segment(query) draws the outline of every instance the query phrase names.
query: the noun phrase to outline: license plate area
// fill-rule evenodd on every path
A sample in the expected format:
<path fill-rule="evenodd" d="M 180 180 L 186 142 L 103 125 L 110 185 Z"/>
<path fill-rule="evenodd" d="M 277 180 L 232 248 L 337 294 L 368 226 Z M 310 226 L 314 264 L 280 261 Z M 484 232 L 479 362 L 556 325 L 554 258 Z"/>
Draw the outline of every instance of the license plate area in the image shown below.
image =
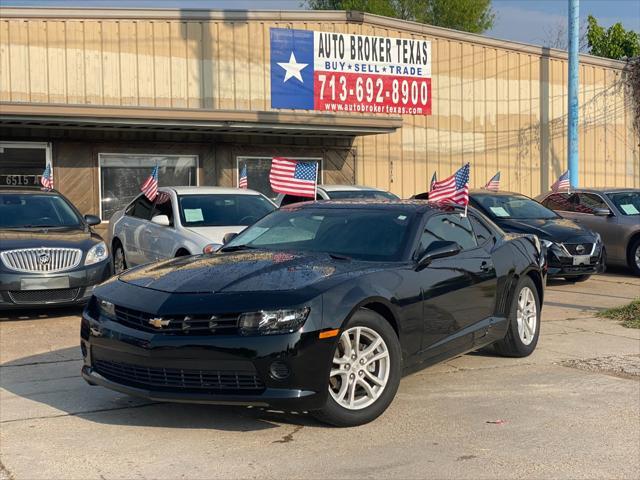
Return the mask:
<path fill-rule="evenodd" d="M 26 278 L 21 279 L 21 290 L 40 290 L 61 289 L 70 288 L 69 276 L 63 276 L 61 277 L 56 277 L 48 278 L 44 277 Z"/>
<path fill-rule="evenodd" d="M 573 256 L 573 264 L 574 266 L 585 265 L 589 265 L 590 263 L 590 255 L 575 255 L 577 256 Z"/>

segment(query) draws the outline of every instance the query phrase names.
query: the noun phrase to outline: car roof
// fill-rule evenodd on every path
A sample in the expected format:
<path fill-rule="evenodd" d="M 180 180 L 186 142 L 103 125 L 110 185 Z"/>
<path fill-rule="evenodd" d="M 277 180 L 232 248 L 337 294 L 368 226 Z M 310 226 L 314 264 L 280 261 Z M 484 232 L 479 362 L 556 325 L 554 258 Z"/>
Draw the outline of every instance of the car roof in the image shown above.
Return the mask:
<path fill-rule="evenodd" d="M 318 185 L 318 189 L 322 189 L 326 192 L 351 191 L 385 191 L 380 189 L 373 187 L 357 185 Z"/>
<path fill-rule="evenodd" d="M 640 189 L 636 188 L 612 187 L 581 187 L 579 188 L 571 188 L 571 193 L 579 192 L 590 193 L 613 193 L 636 192 L 640 192 Z"/>
<path fill-rule="evenodd" d="M 295 203 L 281 207 L 281 210 L 313 209 L 315 208 L 344 209 L 395 210 L 402 209 L 419 213 L 430 212 L 440 212 L 451 213 L 457 211 L 464 211 L 463 207 L 451 204 L 437 204 L 429 203 L 423 200 L 402 200 L 382 199 L 378 200 L 344 199 L 338 200 L 324 200 Z"/>
<path fill-rule="evenodd" d="M 22 193 L 20 194 L 29 193 L 47 194 L 56 195 L 60 195 L 59 191 L 52 189 L 46 189 L 42 187 L 38 186 L 10 186 L 0 185 L 0 192 L 4 193 L 8 192 L 15 193 Z"/>
<path fill-rule="evenodd" d="M 526 197 L 526 195 L 517 192 L 503 191 L 496 191 L 498 192 L 482 189 L 472 189 L 468 192 L 470 196 L 514 196 L 514 195 L 519 196 Z"/>
<path fill-rule="evenodd" d="M 226 195 L 230 194 L 249 195 L 260 195 L 260 193 L 256 191 L 248 189 L 233 188 L 227 187 L 192 186 L 173 186 L 169 187 L 162 187 L 158 189 L 161 191 L 170 189 L 175 191 L 179 195 L 194 195 L 198 194 L 213 195 Z"/>

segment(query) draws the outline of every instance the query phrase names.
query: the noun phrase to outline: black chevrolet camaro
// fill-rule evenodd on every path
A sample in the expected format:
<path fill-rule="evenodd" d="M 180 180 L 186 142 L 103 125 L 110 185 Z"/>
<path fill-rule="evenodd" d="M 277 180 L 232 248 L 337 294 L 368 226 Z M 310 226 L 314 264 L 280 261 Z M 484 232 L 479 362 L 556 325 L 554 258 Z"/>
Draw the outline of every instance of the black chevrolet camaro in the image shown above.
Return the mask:
<path fill-rule="evenodd" d="M 270 214 L 227 243 L 219 253 L 180 258 L 135 268 L 98 286 L 82 317 L 81 340 L 84 362 L 81 375 L 89 382 L 133 395 L 163 401 L 251 405 L 314 413 L 319 419 L 342 427 L 369 422 L 384 412 L 396 394 L 401 375 L 448 358 L 493 344 L 499 354 L 521 357 L 531 354 L 538 341 L 546 265 L 536 236 L 507 234 L 473 208 L 465 218 L 458 207 L 435 207 L 419 201 L 329 201 L 290 205 Z"/>

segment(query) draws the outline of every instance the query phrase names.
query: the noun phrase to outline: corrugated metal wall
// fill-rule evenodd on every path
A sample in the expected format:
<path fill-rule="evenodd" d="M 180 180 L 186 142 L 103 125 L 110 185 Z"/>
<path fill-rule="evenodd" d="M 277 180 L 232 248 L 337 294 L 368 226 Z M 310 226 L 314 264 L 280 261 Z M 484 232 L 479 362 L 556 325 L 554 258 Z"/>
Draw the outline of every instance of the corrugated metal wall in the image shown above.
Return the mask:
<path fill-rule="evenodd" d="M 472 186 L 481 186 L 499 169 L 502 173 L 502 188 L 534 195 L 544 190 L 566 167 L 566 61 L 556 53 L 545 54 L 540 49 L 437 29 L 365 15 L 363 23 L 347 23 L 344 13 L 290 12 L 287 18 L 296 18 L 300 21 L 277 21 L 265 14 L 244 20 L 204 19 L 176 12 L 150 19 L 143 13 L 121 15 L 111 10 L 108 18 L 73 13 L 78 18 L 68 19 L 61 10 L 51 19 L 41 12 L 4 9 L 0 27 L 0 101 L 257 110 L 270 110 L 269 63 L 269 27 L 284 27 L 399 37 L 426 38 L 432 40 L 433 102 L 431 116 L 405 116 L 403 128 L 393 134 L 355 139 L 357 182 L 386 188 L 405 197 L 425 189 L 434 169 L 442 179 L 466 161 L 472 162 Z M 592 186 L 640 186 L 640 141 L 632 126 L 631 96 L 624 94 L 622 64 L 583 57 L 580 69 L 580 140 L 581 184 Z"/>

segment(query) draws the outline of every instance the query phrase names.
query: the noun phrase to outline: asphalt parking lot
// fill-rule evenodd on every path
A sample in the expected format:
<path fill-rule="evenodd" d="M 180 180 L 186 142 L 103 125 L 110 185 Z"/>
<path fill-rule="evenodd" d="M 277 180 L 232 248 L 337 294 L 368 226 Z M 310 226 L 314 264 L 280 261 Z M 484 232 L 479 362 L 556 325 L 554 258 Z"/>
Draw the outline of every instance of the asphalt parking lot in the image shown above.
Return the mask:
<path fill-rule="evenodd" d="M 593 316 L 600 309 L 624 304 L 640 295 L 640 279 L 618 272 L 595 277 L 584 283 L 552 282 L 548 287 L 538 350 L 528 359 L 507 359 L 479 353 L 466 355 L 404 378 L 395 401 L 385 415 L 369 425 L 350 429 L 329 428 L 305 416 L 245 408 L 151 403 L 97 387 L 89 387 L 80 377 L 79 310 L 60 310 L 47 315 L 30 312 L 0 316 L 0 479 L 77 478 L 352 478 L 375 477 L 420 478 L 636 478 L 640 467 L 640 330 L 625 329 L 616 322 Z"/>

